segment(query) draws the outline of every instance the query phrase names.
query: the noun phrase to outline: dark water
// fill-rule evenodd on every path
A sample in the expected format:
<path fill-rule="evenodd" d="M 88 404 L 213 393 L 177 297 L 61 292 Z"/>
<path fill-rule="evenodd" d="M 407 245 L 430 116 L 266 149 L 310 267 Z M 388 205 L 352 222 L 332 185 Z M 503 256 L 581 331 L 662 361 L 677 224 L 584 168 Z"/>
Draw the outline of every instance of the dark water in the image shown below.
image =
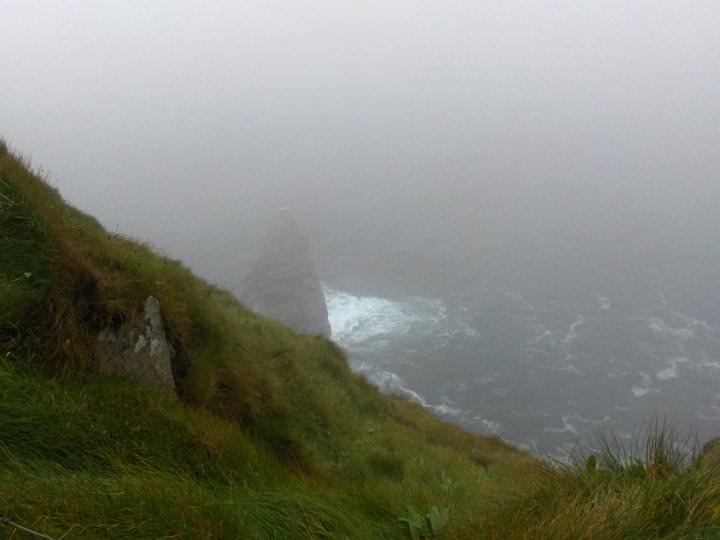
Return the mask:
<path fill-rule="evenodd" d="M 654 242 L 647 237 L 601 249 L 596 241 L 591 247 L 570 241 L 553 256 L 518 257 L 518 251 L 480 259 L 445 262 L 444 270 L 417 261 L 417 255 L 400 254 L 363 266 L 356 260 L 331 273 L 326 292 L 336 340 L 348 350 L 352 364 L 383 389 L 412 397 L 448 420 L 475 432 L 492 432 L 541 454 L 562 455 L 577 443 L 590 444 L 596 431 L 609 428 L 625 438 L 654 415 L 666 416 L 683 427 L 697 430 L 701 440 L 720 435 L 720 266 L 717 248 L 706 239 L 715 233 L 683 238 L 678 231 L 675 236 L 665 235 Z M 349 278 L 353 268 L 363 268 L 354 278 Z M 435 294 L 419 294 L 424 288 Z"/>
<path fill-rule="evenodd" d="M 557 454 L 590 436 L 604 424 L 624 436 L 653 414 L 665 414 L 699 430 L 704 439 L 720 433 L 720 327 L 717 320 L 708 321 L 678 310 L 662 291 L 640 311 L 627 310 L 606 291 L 592 291 L 574 303 L 574 319 L 566 318 L 567 307 L 538 307 L 519 292 L 505 289 L 481 291 L 474 300 L 411 298 L 396 300 L 358 296 L 335 290 L 326 290 L 336 340 L 349 350 L 353 366 L 385 390 L 405 394 L 448 419 L 476 432 L 492 432 L 537 451 Z"/>

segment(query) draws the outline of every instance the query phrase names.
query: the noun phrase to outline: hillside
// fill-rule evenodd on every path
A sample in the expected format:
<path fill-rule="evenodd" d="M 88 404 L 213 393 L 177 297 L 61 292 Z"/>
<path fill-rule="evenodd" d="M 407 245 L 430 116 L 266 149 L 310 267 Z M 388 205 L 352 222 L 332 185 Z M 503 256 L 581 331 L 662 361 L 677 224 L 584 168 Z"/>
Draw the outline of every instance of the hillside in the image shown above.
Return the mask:
<path fill-rule="evenodd" d="M 279 324 L 249 312 L 228 293 L 193 276 L 181 263 L 159 255 L 152 247 L 104 230 L 96 220 L 73 208 L 23 161 L 0 144 L 0 516 L 57 538 L 330 538 L 334 539 L 471 538 L 711 538 L 720 517 L 720 462 L 710 452 L 695 460 L 671 451 L 677 438 L 662 426 L 649 434 L 658 444 L 655 453 L 625 456 L 611 446 L 587 467 L 551 467 L 495 437 L 474 436 L 439 420 L 415 403 L 381 394 L 362 377 L 351 372 L 341 349 L 324 338 L 298 335 Z M 158 298 L 168 339 L 184 360 L 183 369 L 174 370 L 177 398 L 126 379 L 98 374 L 96 352 L 99 333 L 136 319 L 149 295 Z M 13 528 L 0 524 L 0 537 L 20 538 Z"/>

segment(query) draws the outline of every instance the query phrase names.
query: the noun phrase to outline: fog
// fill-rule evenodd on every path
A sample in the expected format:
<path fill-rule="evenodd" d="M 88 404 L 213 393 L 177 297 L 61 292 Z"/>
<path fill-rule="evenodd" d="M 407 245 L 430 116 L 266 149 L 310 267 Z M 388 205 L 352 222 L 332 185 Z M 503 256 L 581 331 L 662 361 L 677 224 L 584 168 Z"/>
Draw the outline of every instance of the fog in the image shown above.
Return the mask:
<path fill-rule="evenodd" d="M 329 287 L 363 297 L 443 299 L 447 306 L 478 310 L 470 325 L 490 342 L 463 344 L 465 361 L 424 342 L 363 356 L 364 366 L 419 351 L 447 361 L 411 382 L 412 390 L 462 408 L 447 386 L 484 371 L 470 357 L 497 365 L 526 365 L 509 351 L 516 343 L 533 344 L 530 327 L 537 322 L 554 339 L 541 354 L 525 347 L 518 358 L 557 358 L 583 373 L 583 362 L 623 361 L 632 377 L 630 398 L 654 398 L 622 406 L 684 414 L 709 435 L 720 412 L 720 338 L 720 217 L 720 96 L 720 4 L 713 1 L 405 1 L 292 0 L 115 2 L 4 0 L 0 5 L 0 135 L 38 166 L 71 203 L 97 216 L 109 229 L 144 238 L 214 282 L 237 289 L 255 255 L 268 217 L 279 207 L 291 206 L 311 239 L 320 276 Z M 716 381 L 703 390 L 703 408 L 677 404 L 699 399 L 694 381 L 677 390 L 646 385 L 649 346 L 658 369 L 682 357 L 700 379 Z M 500 433 L 532 446 L 519 427 L 507 427 L 509 402 L 539 409 L 526 384 L 515 397 L 507 384 L 494 394 L 499 402 L 462 405 L 498 417 L 479 425 L 460 419 L 473 430 L 503 422 Z M 617 326 L 592 328 L 588 304 L 611 297 Z M 594 388 L 611 373 L 600 368 L 581 382 L 548 377 L 546 389 Z M 658 339 L 684 329 L 693 333 L 661 347 L 624 328 L 636 319 Z M 561 350 L 564 339 L 584 324 L 589 350 Z M 621 397 L 613 395 L 579 407 L 602 419 Z M 523 297 L 518 314 L 510 315 L 498 294 Z"/>

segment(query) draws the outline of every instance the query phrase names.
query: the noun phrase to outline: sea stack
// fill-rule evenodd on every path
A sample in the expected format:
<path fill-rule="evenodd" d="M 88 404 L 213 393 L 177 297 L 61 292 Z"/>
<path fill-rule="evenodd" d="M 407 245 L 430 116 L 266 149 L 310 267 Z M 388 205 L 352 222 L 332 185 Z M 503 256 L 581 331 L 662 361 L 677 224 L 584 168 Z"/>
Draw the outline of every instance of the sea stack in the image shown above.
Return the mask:
<path fill-rule="evenodd" d="M 240 297 L 241 301 L 250 309 L 265 316 L 279 321 L 300 333 L 330 337 L 331 333 L 324 293 L 311 256 L 307 237 L 303 234 L 289 209 L 284 208 L 277 213 L 270 227 L 269 234 L 258 258 L 244 280 Z"/>

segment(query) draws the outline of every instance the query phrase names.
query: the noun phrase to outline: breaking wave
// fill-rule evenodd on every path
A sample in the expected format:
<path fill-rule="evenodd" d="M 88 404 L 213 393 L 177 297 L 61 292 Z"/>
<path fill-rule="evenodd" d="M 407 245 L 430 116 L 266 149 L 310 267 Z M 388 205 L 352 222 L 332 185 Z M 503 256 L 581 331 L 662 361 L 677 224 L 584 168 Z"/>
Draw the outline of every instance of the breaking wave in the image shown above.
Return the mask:
<path fill-rule="evenodd" d="M 382 337 L 404 335 L 410 332 L 427 331 L 444 316 L 442 305 L 437 305 L 430 301 L 413 300 L 401 302 L 379 297 L 367 296 L 356 296 L 347 292 L 335 290 L 325 287 L 325 295 L 333 339 L 347 348 L 352 349 L 362 344 Z"/>
<path fill-rule="evenodd" d="M 460 315 L 451 316 L 445 303 L 438 299 L 414 297 L 399 301 L 381 297 L 356 295 L 324 286 L 324 290 L 333 340 L 350 350 L 366 349 L 370 346 L 384 344 L 383 339 L 411 335 L 415 336 L 434 334 L 438 343 L 445 343 L 460 333 L 474 338 L 478 332 L 459 316 L 468 312 L 460 308 Z"/>

